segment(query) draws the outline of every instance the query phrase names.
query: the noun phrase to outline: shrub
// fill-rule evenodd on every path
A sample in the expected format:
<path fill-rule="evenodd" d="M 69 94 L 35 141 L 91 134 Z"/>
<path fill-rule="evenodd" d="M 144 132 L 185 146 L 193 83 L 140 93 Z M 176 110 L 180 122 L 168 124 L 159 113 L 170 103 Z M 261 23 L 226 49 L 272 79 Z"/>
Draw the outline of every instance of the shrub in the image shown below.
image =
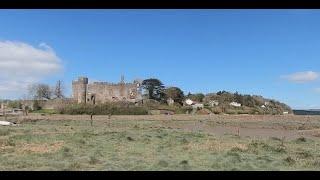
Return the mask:
<path fill-rule="evenodd" d="M 223 111 L 221 107 L 214 107 L 210 109 L 212 110 L 211 111 L 215 114 L 221 114 Z"/>
<path fill-rule="evenodd" d="M 56 114 L 57 113 L 56 110 L 52 109 L 42 109 L 33 111 L 31 112 L 35 113 L 39 113 L 52 115 L 50 114 Z"/>
<path fill-rule="evenodd" d="M 8 107 L 13 108 L 22 108 L 22 106 L 21 102 L 17 101 L 9 101 L 8 106 Z"/>
<path fill-rule="evenodd" d="M 176 114 L 186 114 L 188 111 L 190 113 L 192 111 L 192 107 L 186 106 L 177 108 L 174 110 Z"/>
<path fill-rule="evenodd" d="M 237 111 L 236 110 L 228 109 L 226 110 L 226 114 L 237 114 Z"/>
<path fill-rule="evenodd" d="M 133 104 L 123 103 L 105 103 L 103 104 L 96 105 L 84 104 L 73 104 L 60 107 L 56 109 L 57 113 L 64 114 L 70 114 L 74 115 L 79 114 L 84 114 L 105 115 L 144 115 L 148 114 L 148 109 L 144 107 L 140 107 L 132 105 Z"/>
<path fill-rule="evenodd" d="M 33 110 L 35 110 L 36 111 L 41 109 L 41 105 L 40 107 L 39 102 L 38 100 L 34 100 L 33 103 Z"/>

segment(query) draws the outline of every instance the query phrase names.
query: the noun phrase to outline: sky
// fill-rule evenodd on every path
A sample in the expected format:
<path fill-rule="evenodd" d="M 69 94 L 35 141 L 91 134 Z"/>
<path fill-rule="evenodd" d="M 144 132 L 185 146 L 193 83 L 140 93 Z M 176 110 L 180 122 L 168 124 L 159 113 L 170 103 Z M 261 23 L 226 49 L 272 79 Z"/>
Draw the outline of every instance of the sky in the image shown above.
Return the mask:
<path fill-rule="evenodd" d="M 101 81 L 118 82 L 123 74 L 127 83 L 136 79 L 158 78 L 167 86 L 178 86 L 186 93 L 208 93 L 223 90 L 245 94 L 255 94 L 281 101 L 296 109 L 320 108 L 320 22 L 320 10 L 314 10 L 0 10 L 0 99 L 17 99 L 25 96 L 28 84 L 41 82 L 54 85 L 57 80 L 63 80 L 67 96 L 71 96 L 71 82 L 79 76 L 87 76 L 90 81 Z"/>

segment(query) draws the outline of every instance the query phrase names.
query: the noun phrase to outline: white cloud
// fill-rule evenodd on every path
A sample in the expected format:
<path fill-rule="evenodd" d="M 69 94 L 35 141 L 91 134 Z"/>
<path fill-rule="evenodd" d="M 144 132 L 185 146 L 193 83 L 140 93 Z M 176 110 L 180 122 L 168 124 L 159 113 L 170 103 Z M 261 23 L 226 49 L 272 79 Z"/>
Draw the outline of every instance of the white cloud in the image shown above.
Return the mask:
<path fill-rule="evenodd" d="M 314 92 L 319 93 L 320 93 L 320 88 L 314 88 Z"/>
<path fill-rule="evenodd" d="M 21 96 L 21 94 L 26 92 L 26 87 L 31 83 L 37 82 L 45 78 L 58 73 L 63 69 L 62 63 L 59 57 L 55 53 L 51 47 L 44 43 L 40 43 L 38 47 L 34 47 L 28 44 L 22 42 L 4 41 L 0 41 L 0 98 L 15 97 Z"/>
<path fill-rule="evenodd" d="M 311 71 L 307 71 L 303 72 L 298 72 L 293 74 L 287 75 L 282 76 L 282 78 L 286 79 L 292 82 L 301 83 L 308 82 L 316 80 L 319 76 L 319 73 Z"/>

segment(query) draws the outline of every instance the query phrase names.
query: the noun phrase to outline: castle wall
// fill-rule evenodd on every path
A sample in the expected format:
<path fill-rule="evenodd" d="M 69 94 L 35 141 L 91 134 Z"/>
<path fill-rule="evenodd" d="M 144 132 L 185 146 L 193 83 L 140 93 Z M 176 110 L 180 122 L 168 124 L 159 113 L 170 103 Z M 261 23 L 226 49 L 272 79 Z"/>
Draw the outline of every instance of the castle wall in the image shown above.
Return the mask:
<path fill-rule="evenodd" d="M 134 83 L 124 83 L 123 80 L 119 83 L 96 82 L 88 84 L 88 79 L 84 77 L 80 77 L 77 81 L 73 81 L 72 86 L 73 95 L 73 99 L 79 103 L 102 103 L 112 101 L 126 101 L 135 102 L 140 99 L 141 99 L 141 95 L 137 90 L 137 85 L 134 81 Z"/>
<path fill-rule="evenodd" d="M 89 84 L 88 87 L 88 93 L 91 93 L 95 95 L 95 98 L 96 102 L 105 103 L 103 102 L 112 101 L 122 101 L 120 100 L 128 101 L 132 101 L 134 102 L 137 96 L 136 89 L 137 88 L 135 84 Z"/>

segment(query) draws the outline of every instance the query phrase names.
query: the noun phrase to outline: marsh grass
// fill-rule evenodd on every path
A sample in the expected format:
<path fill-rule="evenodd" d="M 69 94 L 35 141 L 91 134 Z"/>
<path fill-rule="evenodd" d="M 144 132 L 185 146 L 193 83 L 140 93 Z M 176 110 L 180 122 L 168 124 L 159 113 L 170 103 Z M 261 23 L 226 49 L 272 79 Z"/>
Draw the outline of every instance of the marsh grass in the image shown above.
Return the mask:
<path fill-rule="evenodd" d="M 0 136 L 8 136 L 10 133 L 10 129 L 0 129 Z"/>
<path fill-rule="evenodd" d="M 103 121 L 95 121 L 95 125 L 91 128 L 89 121 L 49 121 L 27 122 L 13 130 L 6 127 L 0 127 L 0 150 L 2 154 L 0 158 L 0 170 L 120 170 L 227 170 L 231 171 L 236 170 L 319 170 L 320 166 L 320 145 L 319 141 L 299 138 L 291 141 L 279 138 L 261 139 L 253 139 L 249 137 L 239 137 L 228 135 L 218 137 L 204 132 L 188 132 L 175 128 L 166 128 L 157 121 L 136 121 L 108 120 L 110 127 Z"/>

